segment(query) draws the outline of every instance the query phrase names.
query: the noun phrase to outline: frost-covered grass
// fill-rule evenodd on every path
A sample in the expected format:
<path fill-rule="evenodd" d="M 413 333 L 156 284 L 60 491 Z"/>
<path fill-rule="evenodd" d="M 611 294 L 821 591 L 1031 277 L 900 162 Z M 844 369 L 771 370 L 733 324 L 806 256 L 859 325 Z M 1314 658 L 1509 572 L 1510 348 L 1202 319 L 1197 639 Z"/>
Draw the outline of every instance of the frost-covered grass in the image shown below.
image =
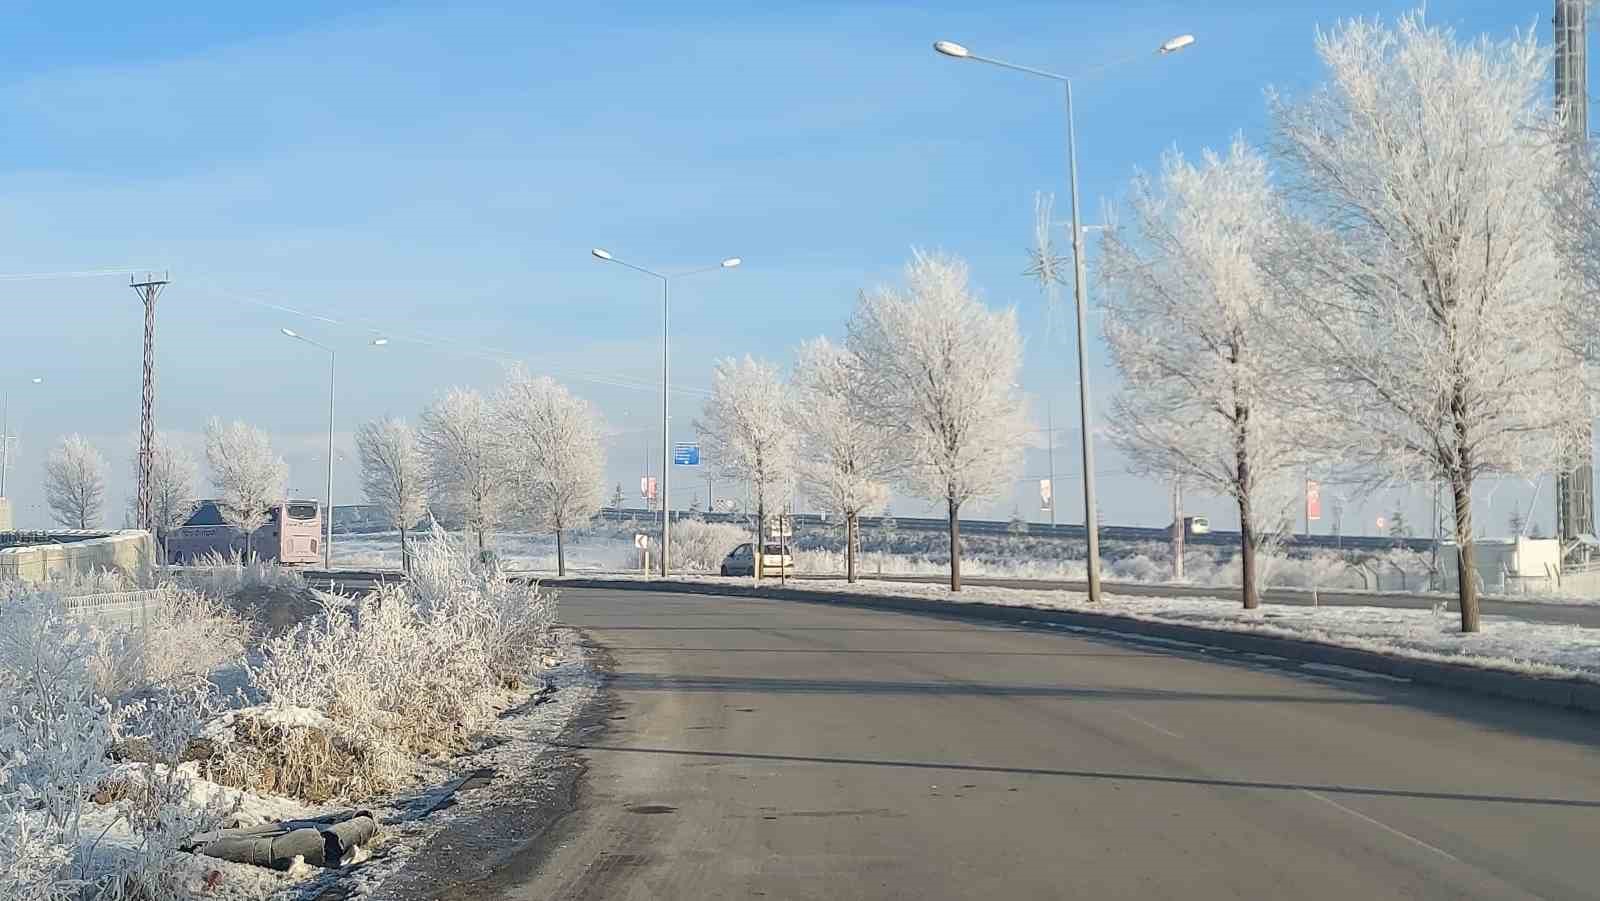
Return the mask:
<path fill-rule="evenodd" d="M 69 898 L 138 899 L 187 897 L 175 847 L 191 833 L 217 825 L 228 812 L 222 803 L 188 804 L 191 776 L 179 770 L 178 760 L 216 704 L 209 685 L 147 686 L 138 699 L 113 703 L 99 692 L 94 661 L 102 646 L 86 625 L 70 617 L 62 597 L 53 591 L 0 585 L 0 897 L 22 901 L 64 901 Z M 106 791 L 112 749 L 137 745 L 149 770 L 138 791 Z M 126 841 L 101 844 L 108 829 L 120 823 Z"/>
<path fill-rule="evenodd" d="M 1312 641 L 1424 660 L 1440 661 L 1518 673 L 1600 681 L 1600 629 L 1525 621 L 1509 617 L 1484 616 L 1480 633 L 1461 634 L 1458 615 L 1451 612 L 1382 607 L 1314 607 L 1266 604 L 1256 610 L 1245 610 L 1235 601 L 1198 597 L 1148 598 L 1106 593 L 1099 604 L 1091 604 L 1083 592 L 1045 589 L 1017 589 L 967 585 L 957 594 L 938 584 L 890 583 L 866 579 L 853 585 L 842 580 L 811 580 L 798 587 L 808 591 L 1002 605 L 1122 616 L 1139 620 Z M 749 584 L 750 579 L 690 576 L 675 581 Z M 614 576 L 618 579 L 635 579 L 639 576 Z"/>
<path fill-rule="evenodd" d="M 235 553 L 226 556 L 214 551 L 181 569 L 175 571 L 175 581 L 216 599 L 225 600 L 246 592 L 261 591 L 284 593 L 305 591 L 306 581 L 300 572 L 274 563 L 253 558 L 246 560 Z"/>
<path fill-rule="evenodd" d="M 134 586 L 115 576 L 94 576 L 42 587 L 0 583 L 0 899 L 23 901 L 176 901 L 215 898 L 255 901 L 326 872 L 300 866 L 280 873 L 180 852 L 177 846 L 197 832 L 316 814 L 325 799 L 377 801 L 390 789 L 439 781 L 507 707 L 528 698 L 537 682 L 523 681 L 554 660 L 546 656 L 555 614 L 553 594 L 507 581 L 499 568 L 473 567 L 470 556 L 437 535 L 418 559 L 414 581 L 359 600 L 325 597 L 319 614 L 273 639 L 255 636 L 234 610 L 240 598 L 265 593 L 312 597 L 300 575 L 269 565 L 219 559 L 169 585 L 150 604 L 146 631 L 121 609 L 102 614 L 69 607 L 66 597 L 130 590 Z M 260 705 L 229 710 L 243 700 L 218 688 L 242 671 Z"/>
<path fill-rule="evenodd" d="M 539 650 L 547 644 L 555 614 L 555 596 L 535 585 L 510 582 L 497 566 L 473 566 L 470 554 L 439 533 L 419 546 L 410 582 L 386 586 L 357 601 L 329 597 L 317 617 L 263 643 L 259 660 L 248 667 L 251 688 L 269 708 L 315 718 L 316 722 L 285 723 L 281 717 L 239 716 L 232 741 L 224 742 L 221 769 L 226 780 L 240 785 L 316 796 L 363 799 L 397 787 L 410 777 L 415 758 L 455 751 L 503 706 L 508 696 L 538 666 Z M 330 783 L 323 773 L 336 757 L 342 764 L 336 780 Z"/>
<path fill-rule="evenodd" d="M 214 670 L 242 659 L 250 633 L 242 618 L 220 600 L 191 589 L 169 588 L 148 609 L 148 629 L 102 627 L 89 620 L 94 647 L 90 665 L 96 688 L 102 696 L 114 700 L 156 687 L 171 689 L 189 688 L 207 682 Z"/>

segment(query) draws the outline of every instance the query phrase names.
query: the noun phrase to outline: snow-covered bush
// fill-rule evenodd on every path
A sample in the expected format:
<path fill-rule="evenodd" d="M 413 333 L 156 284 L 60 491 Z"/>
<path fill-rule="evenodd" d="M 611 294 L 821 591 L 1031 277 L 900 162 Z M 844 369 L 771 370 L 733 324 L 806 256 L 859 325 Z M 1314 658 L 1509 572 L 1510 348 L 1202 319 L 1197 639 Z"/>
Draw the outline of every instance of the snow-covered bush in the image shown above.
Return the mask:
<path fill-rule="evenodd" d="M 213 670 L 242 657 L 250 631 L 239 616 L 221 602 L 192 589 L 169 588 L 148 606 L 148 628 L 93 629 L 94 651 L 90 666 L 97 692 L 114 700 L 143 687 L 158 686 L 177 689 L 202 685 Z"/>
<path fill-rule="evenodd" d="M 251 773 L 248 768 L 224 761 L 222 777 L 242 787 L 257 787 L 270 778 L 277 789 L 311 783 L 312 776 L 293 773 L 297 767 L 311 767 L 332 743 L 351 747 L 360 764 L 350 775 L 343 790 L 352 797 L 372 794 L 393 787 L 408 773 L 407 761 L 418 754 L 435 754 L 457 748 L 496 711 L 505 688 L 514 686 L 534 667 L 555 618 L 555 597 L 535 584 L 511 583 L 497 565 L 477 565 L 439 531 L 431 541 L 421 544 L 410 584 L 385 586 L 357 601 L 329 598 L 318 616 L 263 644 L 260 664 L 248 667 L 252 686 L 273 709 L 302 708 L 327 719 L 322 739 L 285 728 L 260 737 L 299 742 L 304 754 L 279 756 L 272 774 Z M 248 748 L 223 748 L 223 754 L 252 754 Z"/>
<path fill-rule="evenodd" d="M 671 535 L 671 558 L 674 568 L 682 572 L 717 572 L 724 558 L 738 545 L 752 540 L 752 531 L 727 523 L 708 523 L 691 520 L 682 520 L 674 523 Z"/>
<path fill-rule="evenodd" d="M 213 688 L 207 682 L 158 691 L 118 711 L 120 739 L 124 747 L 136 747 L 142 760 L 134 773 L 125 773 L 115 806 L 135 836 L 132 849 L 123 849 L 113 864 L 117 873 L 109 885 L 112 898 L 178 898 L 191 869 L 175 852 L 189 837 L 220 827 L 237 806 L 218 796 L 196 798 L 198 781 L 192 766 L 181 764 L 207 721 L 217 714 L 220 706 Z"/>
<path fill-rule="evenodd" d="M 14 586 L 0 589 L 0 897 L 25 901 L 52 901 L 74 897 L 87 883 L 87 867 L 76 851 L 83 846 L 82 819 L 87 793 L 105 769 L 105 754 L 113 738 L 111 710 L 94 692 L 88 664 L 94 645 L 86 630 L 69 620 L 59 595 Z"/>

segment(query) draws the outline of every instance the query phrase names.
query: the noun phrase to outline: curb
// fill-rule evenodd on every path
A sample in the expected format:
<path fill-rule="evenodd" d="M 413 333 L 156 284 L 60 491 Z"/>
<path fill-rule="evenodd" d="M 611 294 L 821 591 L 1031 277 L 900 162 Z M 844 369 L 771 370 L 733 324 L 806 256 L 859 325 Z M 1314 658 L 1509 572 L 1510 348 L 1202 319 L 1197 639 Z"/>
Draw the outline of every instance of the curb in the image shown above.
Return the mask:
<path fill-rule="evenodd" d="M 978 602 L 955 602 L 890 595 L 844 595 L 802 588 L 767 588 L 719 583 L 666 580 L 615 580 L 572 578 L 539 580 L 543 586 L 679 592 L 798 601 L 1001 623 L 1041 622 L 1149 636 L 1223 648 L 1234 651 L 1272 655 L 1310 663 L 1339 666 L 1412 681 L 1419 684 L 1590 713 L 1600 713 L 1600 682 L 1542 677 L 1442 662 L 1412 659 L 1317 642 L 1140 620 L 1113 614 L 1088 613 L 1023 606 L 1004 606 Z"/>

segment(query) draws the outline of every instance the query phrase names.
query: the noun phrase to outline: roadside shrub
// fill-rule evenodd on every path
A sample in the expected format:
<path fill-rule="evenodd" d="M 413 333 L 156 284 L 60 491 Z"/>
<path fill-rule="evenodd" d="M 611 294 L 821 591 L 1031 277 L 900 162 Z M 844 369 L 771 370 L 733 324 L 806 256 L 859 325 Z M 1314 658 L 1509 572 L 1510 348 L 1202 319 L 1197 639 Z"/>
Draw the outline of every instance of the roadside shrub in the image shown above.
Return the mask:
<path fill-rule="evenodd" d="M 673 568 L 681 572 L 718 572 L 722 561 L 733 548 L 752 539 L 752 531 L 727 523 L 707 523 L 693 520 L 675 521 L 671 530 L 671 560 Z"/>
<path fill-rule="evenodd" d="M 547 644 L 555 613 L 555 597 L 534 584 L 510 583 L 496 564 L 479 565 L 441 534 L 421 545 L 410 584 L 387 585 L 359 600 L 328 598 L 318 616 L 263 644 L 260 663 L 248 668 L 252 686 L 272 708 L 303 708 L 327 718 L 326 738 L 297 737 L 305 751 L 275 760 L 270 782 L 280 787 L 311 784 L 315 776 L 292 771 L 327 755 L 326 744 L 345 743 L 362 761 L 347 781 L 348 796 L 371 795 L 396 786 L 408 775 L 410 758 L 458 749 L 496 710 L 501 690 L 515 685 L 536 666 L 539 649 Z M 267 777 L 230 764 L 221 769 L 238 787 L 263 788 Z M 256 743 L 275 734 L 238 737 Z"/>
<path fill-rule="evenodd" d="M 159 601 L 149 606 L 147 630 L 136 628 L 92 629 L 95 643 L 90 665 L 97 692 L 113 700 L 146 688 L 190 689 L 204 684 L 215 669 L 242 657 L 250 631 L 237 614 L 220 602 L 192 589 L 168 588 Z"/>
<path fill-rule="evenodd" d="M 91 630 L 70 618 L 62 598 L 52 591 L 0 585 L 0 899 L 30 901 L 89 898 L 123 899 L 176 897 L 177 843 L 199 829 L 210 828 L 224 812 L 218 805 L 191 803 L 194 776 L 176 764 L 216 705 L 207 684 L 151 691 L 138 701 L 115 708 L 96 690 L 95 661 L 102 648 Z M 135 852 L 115 857 L 85 833 L 82 817 L 109 770 L 106 756 L 120 741 L 137 741 L 150 760 L 143 790 L 118 795 L 118 811 L 138 839 Z"/>
<path fill-rule="evenodd" d="M 241 557 L 237 551 L 226 555 L 213 551 L 196 559 L 192 565 L 177 572 L 177 582 L 219 600 L 228 600 L 243 593 L 261 591 L 292 593 L 304 591 L 307 587 L 306 580 L 300 572 L 270 561 Z"/>

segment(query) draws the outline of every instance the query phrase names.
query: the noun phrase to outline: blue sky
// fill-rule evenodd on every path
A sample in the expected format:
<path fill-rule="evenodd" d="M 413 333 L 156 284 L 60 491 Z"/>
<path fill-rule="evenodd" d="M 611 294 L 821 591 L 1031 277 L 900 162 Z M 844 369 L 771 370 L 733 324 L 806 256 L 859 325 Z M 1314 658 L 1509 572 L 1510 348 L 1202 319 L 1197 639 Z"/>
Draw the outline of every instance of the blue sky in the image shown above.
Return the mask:
<path fill-rule="evenodd" d="M 360 420 L 387 413 L 411 417 L 445 386 L 493 386 L 505 358 L 562 378 L 598 405 L 613 429 L 609 479 L 636 490 L 646 440 L 659 443 L 659 394 L 649 386 L 659 379 L 660 297 L 651 280 L 588 258 L 596 244 L 647 267 L 690 268 L 739 254 L 745 266 L 684 281 L 673 293 L 674 439 L 687 439 L 714 358 L 748 352 L 784 361 L 800 338 L 841 332 L 859 289 L 894 278 L 913 245 L 965 255 L 988 302 L 1017 307 L 1029 342 L 1023 381 L 1042 423 L 1048 400 L 1059 424 L 1076 414 L 1069 348 L 1046 333 L 1042 298 L 1024 277 L 1036 191 L 1057 191 L 1066 210 L 1061 103 L 1052 84 L 935 55 L 930 42 L 945 36 L 989 55 L 1074 73 L 1192 31 L 1199 41 L 1181 54 L 1125 64 L 1077 85 L 1081 185 L 1087 222 L 1120 197 L 1136 168 L 1154 168 L 1163 150 L 1224 146 L 1234 132 L 1264 137 L 1266 86 L 1299 92 L 1318 82 L 1314 29 L 1350 15 L 1400 13 L 1409 3 L 1362 3 L 616 3 L 605 5 L 243 4 L 5 4 L 0 69 L 0 276 L 137 266 L 171 270 L 173 283 L 158 305 L 158 428 L 194 435 L 210 415 L 245 418 L 270 430 L 291 465 L 293 488 L 320 496 L 317 456 L 325 435 L 326 359 L 276 333 L 285 325 L 340 348 L 339 444 Z M 0 281 L 0 389 L 9 386 L 21 454 L 11 472 L 20 521 L 40 525 L 38 484 L 44 450 L 63 432 L 83 431 L 113 457 L 116 522 L 128 492 L 138 406 L 140 311 L 124 275 Z M 1127 475 L 1109 447 L 1098 463 L 1107 522 L 1166 523 L 1166 488 Z M 1548 41 L 1549 3 L 1433 2 L 1428 15 L 1467 34 L 1537 27 Z M 1060 434 L 1056 457 L 1062 521 L 1080 520 L 1074 431 Z M 1032 484 L 973 514 L 1037 513 Z M 1099 408 L 1116 386 L 1098 341 L 1092 351 Z M 1400 502 L 1422 512 L 1423 490 L 1372 501 L 1364 517 Z M 1530 489 L 1519 481 L 1500 492 L 1498 520 Z M 354 468 L 340 467 L 338 501 L 354 500 Z M 705 484 L 678 471 L 678 506 Z M 1021 478 L 1046 474 L 1043 448 L 1030 453 Z M 1192 505 L 1227 518 L 1227 504 L 1197 498 Z M 896 513 L 923 514 L 926 504 L 900 498 Z M 394 339 L 383 349 L 366 344 L 379 331 Z"/>

